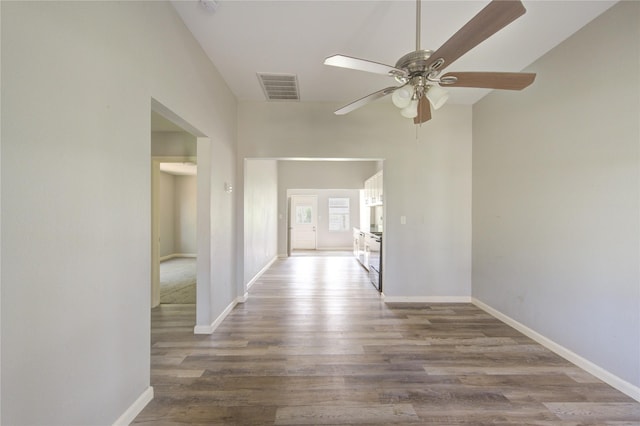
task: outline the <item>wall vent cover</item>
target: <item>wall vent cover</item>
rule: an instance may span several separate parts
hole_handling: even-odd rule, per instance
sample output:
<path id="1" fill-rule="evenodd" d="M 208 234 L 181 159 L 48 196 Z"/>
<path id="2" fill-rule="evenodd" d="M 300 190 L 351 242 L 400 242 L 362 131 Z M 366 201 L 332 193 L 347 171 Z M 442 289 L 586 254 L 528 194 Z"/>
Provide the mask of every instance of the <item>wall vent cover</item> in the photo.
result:
<path id="1" fill-rule="evenodd" d="M 257 73 L 258 78 L 267 100 L 274 101 L 299 101 L 299 93 L 297 81 L 297 76 L 292 74 Z"/>

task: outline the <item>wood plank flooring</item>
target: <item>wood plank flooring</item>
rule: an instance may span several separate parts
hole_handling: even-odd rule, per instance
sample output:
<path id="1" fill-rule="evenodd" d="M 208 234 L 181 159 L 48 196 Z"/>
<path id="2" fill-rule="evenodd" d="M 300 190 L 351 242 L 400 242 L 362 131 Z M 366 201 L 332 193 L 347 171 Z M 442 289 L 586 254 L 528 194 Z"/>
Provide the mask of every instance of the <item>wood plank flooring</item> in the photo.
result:
<path id="1" fill-rule="evenodd" d="M 156 398 L 136 417 L 135 424 L 172 425 L 176 424 L 231 425 L 392 424 L 455 425 L 469 424 L 594 425 L 640 425 L 640 404 L 622 394 L 470 304 L 384 304 L 355 259 L 348 257 L 320 257 L 302 256 L 277 261 L 252 287 L 247 302 L 237 306 L 211 336 L 192 335 L 195 315 L 194 305 L 167 305 L 152 310 L 151 382 Z"/>

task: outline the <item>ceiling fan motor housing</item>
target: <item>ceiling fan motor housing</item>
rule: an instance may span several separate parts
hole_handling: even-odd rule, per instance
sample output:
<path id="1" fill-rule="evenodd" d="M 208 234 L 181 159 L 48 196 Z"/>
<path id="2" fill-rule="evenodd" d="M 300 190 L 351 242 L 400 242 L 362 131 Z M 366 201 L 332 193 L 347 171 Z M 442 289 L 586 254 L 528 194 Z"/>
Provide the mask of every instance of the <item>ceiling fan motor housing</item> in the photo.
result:
<path id="1" fill-rule="evenodd" d="M 438 71 L 437 69 L 442 65 L 442 61 L 435 61 L 429 60 L 433 52 L 430 50 L 418 50 L 409 53 L 401 57 L 396 63 L 395 68 L 401 69 L 406 71 L 408 75 L 396 75 L 395 77 L 397 81 L 403 84 L 411 81 L 413 85 L 420 82 L 412 80 L 419 80 L 423 84 L 432 79 L 436 82 Z M 421 77 L 418 79 L 415 77 Z"/>
<path id="2" fill-rule="evenodd" d="M 433 52 L 434 51 L 428 50 L 417 50 L 409 53 L 401 57 L 396 63 L 395 67 L 398 68 L 407 70 L 411 74 L 418 72 L 423 72 L 427 70 L 427 66 L 428 60 Z"/>
<path id="3" fill-rule="evenodd" d="M 414 97 L 420 99 L 432 83 L 438 83 L 437 77 L 439 73 L 438 68 L 444 63 L 440 60 L 434 61 L 429 59 L 434 51 L 428 50 L 418 50 L 409 53 L 401 57 L 396 63 L 395 68 L 401 69 L 406 71 L 407 75 L 396 75 L 395 77 L 398 82 L 404 84 L 410 83 L 415 89 Z"/>

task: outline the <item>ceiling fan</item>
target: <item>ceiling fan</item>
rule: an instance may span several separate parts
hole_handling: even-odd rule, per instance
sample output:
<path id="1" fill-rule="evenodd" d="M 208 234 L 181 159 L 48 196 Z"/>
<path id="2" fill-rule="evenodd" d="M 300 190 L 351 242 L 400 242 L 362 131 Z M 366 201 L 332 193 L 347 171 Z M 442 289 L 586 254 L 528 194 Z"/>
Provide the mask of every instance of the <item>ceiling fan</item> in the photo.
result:
<path id="1" fill-rule="evenodd" d="M 439 108 L 448 100 L 448 92 L 441 86 L 518 90 L 524 89 L 534 81 L 536 74 L 532 73 L 488 72 L 450 72 L 440 76 L 443 70 L 466 53 L 497 32 L 524 14 L 526 10 L 520 0 L 493 0 L 450 38 L 436 51 L 420 49 L 420 38 L 421 0 L 416 0 L 416 50 L 401 57 L 394 66 L 343 55 L 334 55 L 326 58 L 323 64 L 386 75 L 393 77 L 400 85 L 385 88 L 355 101 L 335 111 L 336 115 L 344 115 L 373 101 L 392 93 L 392 102 L 401 109 L 401 114 L 408 118 L 413 118 L 415 124 L 420 124 L 431 119 L 431 104 L 435 110 Z"/>

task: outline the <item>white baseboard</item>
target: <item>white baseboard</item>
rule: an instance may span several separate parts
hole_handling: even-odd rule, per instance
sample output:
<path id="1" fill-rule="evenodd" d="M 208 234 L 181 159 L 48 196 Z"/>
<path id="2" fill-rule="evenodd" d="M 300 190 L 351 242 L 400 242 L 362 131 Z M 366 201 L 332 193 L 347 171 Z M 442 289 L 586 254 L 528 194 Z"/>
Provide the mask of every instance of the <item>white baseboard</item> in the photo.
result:
<path id="1" fill-rule="evenodd" d="M 315 250 L 320 251 L 353 251 L 353 247 L 352 246 L 349 246 L 345 247 L 326 247 L 318 248 Z"/>
<path id="2" fill-rule="evenodd" d="M 217 318 L 209 325 L 196 325 L 194 328 L 194 334 L 212 334 L 217 327 L 224 320 L 237 304 L 237 300 L 233 300 Z"/>
<path id="3" fill-rule="evenodd" d="M 274 256 L 252 279 L 245 285 L 246 290 L 249 290 L 254 283 L 259 279 L 262 274 L 267 271 L 278 258 L 278 256 Z"/>
<path id="4" fill-rule="evenodd" d="M 160 262 L 171 259 L 176 258 L 197 258 L 197 254 L 179 253 L 175 253 L 169 255 L 160 257 L 159 260 Z"/>
<path id="5" fill-rule="evenodd" d="M 145 407 L 153 398 L 154 394 L 153 387 L 149 386 L 134 402 L 113 424 L 113 426 L 125 426 L 130 424 L 135 418 Z"/>
<path id="6" fill-rule="evenodd" d="M 248 292 L 246 292 L 242 295 L 237 297 L 236 300 L 237 303 L 245 303 L 248 298 Z"/>
<path id="7" fill-rule="evenodd" d="M 350 247 L 330 247 L 316 248 L 315 251 L 349 251 L 349 252 L 353 251 L 353 247 L 349 246 Z M 277 254 L 277 258 L 285 259 L 289 257 L 290 256 L 286 253 L 281 253 Z M 309 251 L 313 251 L 315 249 L 309 249 Z"/>
<path id="8" fill-rule="evenodd" d="M 471 296 L 388 296 L 384 295 L 384 303 L 471 303 Z"/>
<path id="9" fill-rule="evenodd" d="M 630 397 L 640 402 L 640 387 L 634 385 L 624 380 L 610 372 L 586 359 L 519 322 L 475 298 L 472 298 L 472 303 L 481 309 L 527 336 L 558 355 L 562 357 Z"/>

